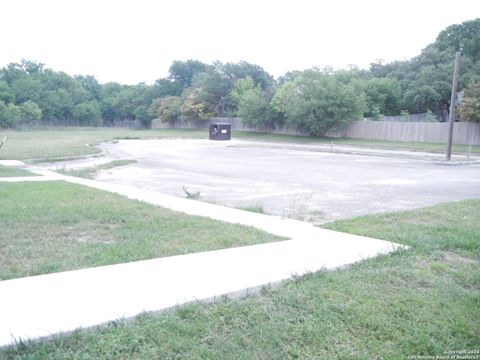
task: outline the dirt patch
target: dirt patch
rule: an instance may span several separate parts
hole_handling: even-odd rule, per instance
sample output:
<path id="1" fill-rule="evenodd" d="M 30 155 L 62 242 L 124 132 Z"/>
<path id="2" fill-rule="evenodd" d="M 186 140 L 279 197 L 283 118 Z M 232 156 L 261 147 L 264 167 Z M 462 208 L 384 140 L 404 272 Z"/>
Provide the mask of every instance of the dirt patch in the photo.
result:
<path id="1" fill-rule="evenodd" d="M 90 244 L 98 243 L 107 244 L 112 244 L 116 242 L 116 239 L 111 230 L 112 230 L 116 227 L 107 225 L 105 228 L 93 230 L 91 229 L 79 229 L 75 226 L 64 229 L 60 232 L 59 236 L 69 241 L 75 241 L 79 243 Z"/>
<path id="2" fill-rule="evenodd" d="M 451 252 L 445 252 L 444 255 L 443 261 L 447 263 L 452 263 L 471 264 L 478 264 L 477 260 L 465 257 L 463 257 L 455 253 Z"/>

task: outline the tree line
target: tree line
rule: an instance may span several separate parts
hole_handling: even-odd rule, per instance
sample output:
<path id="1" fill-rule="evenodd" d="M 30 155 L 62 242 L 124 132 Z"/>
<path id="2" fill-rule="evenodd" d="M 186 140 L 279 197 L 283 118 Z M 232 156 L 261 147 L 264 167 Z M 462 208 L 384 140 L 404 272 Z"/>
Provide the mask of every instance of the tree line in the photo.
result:
<path id="1" fill-rule="evenodd" d="M 181 119 L 186 121 L 226 116 L 240 116 L 246 124 L 259 129 L 267 129 L 281 124 L 313 134 L 322 134 L 327 130 L 364 117 L 379 118 L 383 115 L 430 112 L 440 119 L 446 119 L 448 114 L 455 50 L 462 48 L 462 68 L 459 89 L 464 91 L 459 113 L 463 120 L 480 121 L 480 18 L 448 27 L 439 34 L 435 42 L 429 45 L 416 57 L 407 61 L 397 61 L 385 64 L 381 60 L 371 64 L 367 71 L 352 66 L 347 70 L 335 71 L 331 68 L 291 71 L 276 80 L 260 66 L 246 62 L 206 64 L 198 60 L 174 61 L 170 67 L 168 76 L 157 80 L 154 84 L 123 85 L 115 82 L 101 84 L 92 76 L 79 75 L 74 77 L 46 68 L 41 64 L 26 60 L 0 68 L 0 127 L 13 127 L 19 124 L 37 123 L 88 126 L 109 126 L 117 121 L 136 120 L 147 128 L 154 117 L 172 123 Z"/>

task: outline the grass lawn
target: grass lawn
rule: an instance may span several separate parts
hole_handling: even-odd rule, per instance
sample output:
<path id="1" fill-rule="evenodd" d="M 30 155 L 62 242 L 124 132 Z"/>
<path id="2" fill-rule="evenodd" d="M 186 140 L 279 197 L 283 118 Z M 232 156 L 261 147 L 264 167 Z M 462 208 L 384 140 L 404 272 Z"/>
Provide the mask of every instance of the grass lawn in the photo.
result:
<path id="1" fill-rule="evenodd" d="M 17 177 L 30 176 L 34 176 L 37 174 L 34 174 L 28 171 L 22 169 L 18 169 L 13 167 L 0 165 L 0 177 Z"/>
<path id="2" fill-rule="evenodd" d="M 361 262 L 349 270 L 315 273 L 285 283 L 277 288 L 265 288 L 258 294 L 235 300 L 226 298 L 215 303 L 197 303 L 177 308 L 160 315 L 144 314 L 131 321 L 115 321 L 108 326 L 89 331 L 79 331 L 38 343 L 22 343 L 17 347 L 4 350 L 3 356 L 7 359 L 290 359 L 406 359 L 410 356 L 429 355 L 442 355 L 447 351 L 478 350 L 480 329 L 480 199 L 445 204 L 413 211 L 363 217 L 331 223 L 327 228 L 390 240 L 411 246 L 410 250 Z"/>
<path id="3" fill-rule="evenodd" d="M 61 271 L 140 260 L 210 250 L 274 241 L 280 238 L 249 227 L 224 223 L 204 218 L 184 215 L 137 201 L 133 201 L 121 196 L 81 186 L 60 181 L 56 182 L 26 183 L 0 183 L 0 280 L 29 276 Z"/>
<path id="4" fill-rule="evenodd" d="M 173 129 L 157 130 L 141 130 L 110 128 L 58 128 L 53 130 L 9 131 L 0 131 L 0 136 L 7 136 L 7 140 L 2 148 L 0 152 L 0 159 L 14 159 L 18 160 L 27 159 L 33 159 L 54 160 L 58 158 L 65 158 L 97 154 L 100 150 L 94 145 L 107 141 L 112 141 L 116 139 L 170 138 L 207 138 L 209 133 L 204 130 L 177 130 Z"/>
<path id="5" fill-rule="evenodd" d="M 19 160 L 32 159 L 39 161 L 50 161 L 95 154 L 100 151 L 95 145 L 102 142 L 118 139 L 178 138 L 196 138 L 204 139 L 208 138 L 207 130 L 175 129 L 140 130 L 109 128 L 60 128 L 53 130 L 9 131 L 0 131 L 0 136 L 7 136 L 7 140 L 0 152 L 0 159 L 15 159 Z M 402 142 L 393 142 L 373 140 L 351 139 L 336 139 L 323 137 L 305 136 L 282 135 L 257 132 L 233 131 L 233 138 L 252 140 L 273 141 L 277 142 L 327 144 L 331 143 L 364 147 L 403 150 L 423 151 L 445 153 L 445 144 Z M 466 154 L 467 148 L 463 145 L 453 145 L 453 153 Z M 480 146 L 472 146 L 472 154 L 480 154 Z"/>
<path id="6" fill-rule="evenodd" d="M 360 139 L 344 138 L 332 138 L 316 136 L 302 136 L 290 135 L 274 134 L 258 132 L 236 131 L 232 131 L 232 137 L 237 138 L 256 140 L 282 142 L 325 144 L 329 144 L 348 145 L 358 147 L 372 148 L 394 150 L 402 150 L 419 151 L 439 153 L 445 153 L 446 144 L 438 143 L 408 142 Z M 467 145 L 461 145 L 453 144 L 452 149 L 452 153 L 463 154 L 467 154 Z M 480 154 L 480 146 L 474 144 L 471 149 L 472 154 Z"/>

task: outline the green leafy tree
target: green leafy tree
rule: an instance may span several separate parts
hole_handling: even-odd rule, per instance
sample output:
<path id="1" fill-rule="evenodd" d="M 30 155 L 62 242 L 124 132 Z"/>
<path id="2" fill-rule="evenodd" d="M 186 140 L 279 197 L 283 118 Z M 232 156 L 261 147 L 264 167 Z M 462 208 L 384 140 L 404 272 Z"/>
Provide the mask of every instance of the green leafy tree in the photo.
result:
<path id="1" fill-rule="evenodd" d="M 136 118 L 134 113 L 135 109 L 139 106 L 137 97 L 139 95 L 135 90 L 134 86 L 122 85 L 119 92 L 116 95 L 114 103 L 118 117 L 114 120 L 135 120 Z"/>
<path id="2" fill-rule="evenodd" d="M 46 69 L 43 74 L 43 83 L 46 89 L 50 91 L 55 91 L 61 89 L 67 93 L 73 104 L 76 104 L 91 100 L 93 98 L 91 94 L 78 82 L 74 78 L 63 72 L 56 72 L 50 69 Z"/>
<path id="3" fill-rule="evenodd" d="M 89 98 L 94 99 L 97 101 L 101 100 L 103 91 L 102 87 L 98 82 L 94 76 L 89 75 L 83 76 L 85 75 L 75 75 L 74 79 L 82 88 L 88 92 L 89 96 Z"/>
<path id="4" fill-rule="evenodd" d="M 27 100 L 27 101 L 22 104 L 21 104 L 20 108 L 21 112 L 21 120 L 25 122 L 29 122 L 39 120 L 42 118 L 42 111 L 38 105 L 34 102 L 30 100 Z"/>
<path id="5" fill-rule="evenodd" d="M 169 79 L 180 85 L 181 89 L 185 89 L 190 86 L 191 86 L 194 78 L 197 74 L 207 71 L 209 66 L 197 60 L 189 60 L 185 61 L 174 61 L 169 69 Z"/>
<path id="6" fill-rule="evenodd" d="M 213 68 L 212 68 L 207 71 L 198 74 L 194 77 L 191 88 L 194 89 L 199 89 L 198 93 L 202 94 L 202 100 L 205 104 L 207 108 L 212 109 L 211 113 L 215 116 L 223 116 L 227 113 L 232 111 L 233 108 L 231 99 L 229 95 L 233 84 L 226 78 Z"/>
<path id="7" fill-rule="evenodd" d="M 404 101 L 409 104 L 408 109 L 413 113 L 419 113 L 424 112 L 429 109 L 438 109 L 438 104 L 441 102 L 442 98 L 441 94 L 435 90 L 433 86 L 427 85 L 419 85 L 417 86 L 411 86 L 409 90 L 405 94 Z"/>
<path id="8" fill-rule="evenodd" d="M 415 80 L 410 83 L 404 95 L 404 105 L 409 109 L 411 113 L 418 113 L 425 112 L 429 109 L 436 112 L 449 105 L 451 86 L 451 77 L 453 73 L 453 61 L 448 64 L 444 64 L 437 66 L 431 65 L 423 66 L 420 71 L 416 74 Z"/>
<path id="9" fill-rule="evenodd" d="M 41 101 L 41 106 L 44 117 L 44 119 L 51 120 L 60 120 L 65 121 L 72 119 L 73 111 L 75 104 L 71 96 L 68 91 L 60 87 L 59 89 L 47 91 Z"/>
<path id="10" fill-rule="evenodd" d="M 143 127 L 148 128 L 150 128 L 151 124 L 152 117 L 149 113 L 148 110 L 148 106 L 144 104 L 142 104 L 135 108 L 134 113 L 133 113 L 136 120 L 137 120 L 141 123 Z"/>
<path id="11" fill-rule="evenodd" d="M 181 114 L 180 108 L 181 106 L 181 98 L 177 96 L 167 96 L 167 97 L 156 99 L 152 102 L 152 104 L 148 110 L 150 115 L 153 117 L 159 118 L 163 122 L 173 123 L 178 120 Z"/>
<path id="12" fill-rule="evenodd" d="M 100 101 L 100 106 L 101 114 L 103 121 L 105 125 L 112 124 L 116 120 L 121 119 L 120 109 L 117 106 L 117 101 L 119 94 L 122 90 L 122 85 L 114 82 L 111 82 L 103 85 L 102 97 Z"/>
<path id="13" fill-rule="evenodd" d="M 444 30 L 440 32 L 434 44 L 440 51 L 447 50 L 451 52 L 461 49 L 463 55 L 470 58 L 475 62 L 480 61 L 480 18 L 478 18 L 473 20 L 467 21 L 460 24 L 456 24 L 449 26 Z"/>
<path id="14" fill-rule="evenodd" d="M 134 86 L 126 85 L 121 85 L 117 83 L 109 83 L 104 86 L 103 93 L 103 97 L 100 103 L 101 113 L 105 123 L 113 123 L 114 121 L 129 120 L 138 120 L 146 127 L 150 127 L 151 117 L 147 110 L 153 99 L 154 92 L 150 86 L 143 84 L 139 84 Z"/>
<path id="15" fill-rule="evenodd" d="M 40 79 L 32 77 L 21 77 L 11 83 L 11 89 L 15 96 L 16 101 L 20 103 L 30 100 L 39 103 L 41 102 L 46 90 L 45 87 L 45 83 Z"/>
<path id="16" fill-rule="evenodd" d="M 20 63 L 11 63 L 0 70 L 0 97 L 5 104 L 15 102 L 16 106 L 21 106 L 29 101 L 33 102 L 41 109 L 42 121 L 49 122 L 64 121 L 65 125 L 70 124 L 86 124 L 93 125 L 98 124 L 100 119 L 105 119 L 105 124 L 117 120 L 138 119 L 148 126 L 150 117 L 146 111 L 155 97 L 156 87 L 141 84 L 134 86 L 126 86 L 118 84 L 100 85 L 93 76 L 85 76 L 79 75 L 74 78 L 62 72 L 57 72 L 45 68 L 40 64 L 24 60 Z"/>
<path id="17" fill-rule="evenodd" d="M 480 122 L 480 82 L 476 82 L 471 84 L 466 88 L 463 100 L 458 109 L 458 117 L 463 120 L 467 121 Z"/>
<path id="18" fill-rule="evenodd" d="M 282 86 L 275 96 L 273 103 L 277 110 L 285 113 L 286 124 L 299 130 L 305 131 L 313 135 L 320 135 L 333 128 L 339 129 L 343 126 L 355 120 L 361 119 L 365 108 L 365 101 L 356 81 L 351 80 L 346 82 L 342 75 L 330 74 L 316 70 L 308 70 Z"/>
<path id="19" fill-rule="evenodd" d="M 250 76 L 240 79 L 236 80 L 235 85 L 234 83 L 234 88 L 231 90 L 230 95 L 235 104 L 238 105 L 240 102 L 244 94 L 249 91 L 255 88 L 257 88 L 253 80 Z"/>
<path id="20" fill-rule="evenodd" d="M 245 124 L 258 129 L 267 129 L 272 127 L 281 120 L 281 115 L 270 105 L 271 97 L 264 91 L 262 91 L 260 84 L 256 84 L 250 76 L 236 81 L 233 89 L 230 94 L 237 108 L 237 116 L 241 117 Z"/>
<path id="21" fill-rule="evenodd" d="M 6 104 L 2 101 L 0 101 L 0 127 L 3 128 L 7 128 L 12 127 L 21 120 L 21 108 L 12 103 Z"/>
<path id="22" fill-rule="evenodd" d="M 373 106 L 370 106 L 368 112 L 365 113 L 367 117 L 369 117 L 374 120 L 379 120 L 382 118 L 383 114 L 382 114 L 380 109 L 379 106 L 375 105 L 371 105 Z"/>
<path id="23" fill-rule="evenodd" d="M 400 109 L 401 99 L 401 90 L 397 80 L 389 78 L 372 78 L 366 82 L 364 88 L 367 110 L 364 116 L 373 117 L 383 115 L 396 115 Z"/>
<path id="24" fill-rule="evenodd" d="M 260 86 L 261 90 L 266 90 L 273 86 L 274 80 L 272 76 L 261 67 L 258 65 L 252 64 L 245 61 L 241 61 L 238 63 L 227 63 L 223 64 L 220 62 L 215 62 L 214 66 L 216 71 L 217 72 L 230 83 L 230 88 L 234 85 L 237 80 L 243 79 L 249 77 L 254 82 L 255 86 Z"/>
<path id="25" fill-rule="evenodd" d="M 241 117 L 244 123 L 255 128 L 262 129 L 266 129 L 272 125 L 268 116 L 268 103 L 267 99 L 263 96 L 261 90 L 257 87 L 249 90 L 243 94 L 238 105 L 238 116 Z"/>
<path id="26" fill-rule="evenodd" d="M 180 96 L 184 90 L 180 82 L 165 78 L 157 79 L 153 87 L 154 98 L 159 98 L 169 96 Z"/>
<path id="27" fill-rule="evenodd" d="M 15 101 L 15 95 L 10 87 L 7 82 L 0 80 L 0 101 L 2 101 L 6 103 L 10 103 L 8 102 L 14 103 Z"/>
<path id="28" fill-rule="evenodd" d="M 78 121 L 80 125 L 98 126 L 102 124 L 100 107 L 97 101 L 91 100 L 86 102 L 80 103 L 75 105 L 72 112 L 72 118 Z"/>
<path id="29" fill-rule="evenodd" d="M 212 117 L 216 115 L 214 106 L 212 104 L 209 100 L 210 95 L 201 88 L 193 88 L 183 93 L 182 100 L 182 104 L 180 108 L 181 114 L 184 119 L 189 120 L 207 120 Z"/>
<path id="30" fill-rule="evenodd" d="M 480 80 L 480 42 L 480 18 L 459 24 L 452 25 L 440 32 L 435 42 L 425 47 L 419 56 L 407 61 L 397 61 L 386 64 L 379 62 L 370 65 L 370 74 L 377 78 L 392 78 L 397 80 L 402 94 L 402 108 L 407 109 L 412 113 L 425 112 L 429 109 L 445 120 L 448 112 L 455 51 L 462 48 L 462 58 L 461 77 L 459 83 L 460 90 L 472 83 Z"/>
<path id="31" fill-rule="evenodd" d="M 10 86 L 15 81 L 21 78 L 30 77 L 38 77 L 44 75 L 44 64 L 38 63 L 33 62 L 28 60 L 22 59 L 21 63 L 10 63 L 5 67 L 0 70 L 0 79 L 7 82 Z"/>

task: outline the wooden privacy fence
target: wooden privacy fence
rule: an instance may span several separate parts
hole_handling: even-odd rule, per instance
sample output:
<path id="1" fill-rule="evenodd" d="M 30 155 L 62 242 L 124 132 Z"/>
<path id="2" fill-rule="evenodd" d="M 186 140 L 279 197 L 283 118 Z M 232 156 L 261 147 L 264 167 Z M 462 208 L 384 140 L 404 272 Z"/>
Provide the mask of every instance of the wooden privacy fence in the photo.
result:
<path id="1" fill-rule="evenodd" d="M 345 130 L 341 132 L 341 136 L 352 138 L 382 140 L 411 142 L 422 142 L 441 143 L 446 142 L 448 130 L 448 123 L 430 122 L 389 122 L 365 120 L 352 123 Z M 453 142 L 457 144 L 480 145 L 480 123 L 459 122 L 455 122 L 453 133 Z"/>
<path id="2" fill-rule="evenodd" d="M 448 123 L 432 122 L 407 122 L 360 120 L 351 124 L 341 131 L 331 131 L 327 132 L 326 136 L 333 137 L 342 137 L 393 141 L 416 142 L 446 143 L 448 127 Z M 453 139 L 453 143 L 457 144 L 474 145 L 480 145 L 480 123 L 457 122 L 454 124 Z M 197 120 L 192 122 L 178 122 L 173 124 L 163 123 L 157 119 L 152 121 L 152 128 L 185 128 L 208 129 L 208 121 Z M 244 126 L 240 118 L 214 118 L 213 121 L 227 122 L 231 124 L 233 130 L 258 131 L 254 129 Z M 286 134 L 305 135 L 307 134 L 282 126 L 266 131 L 271 133 Z"/>

